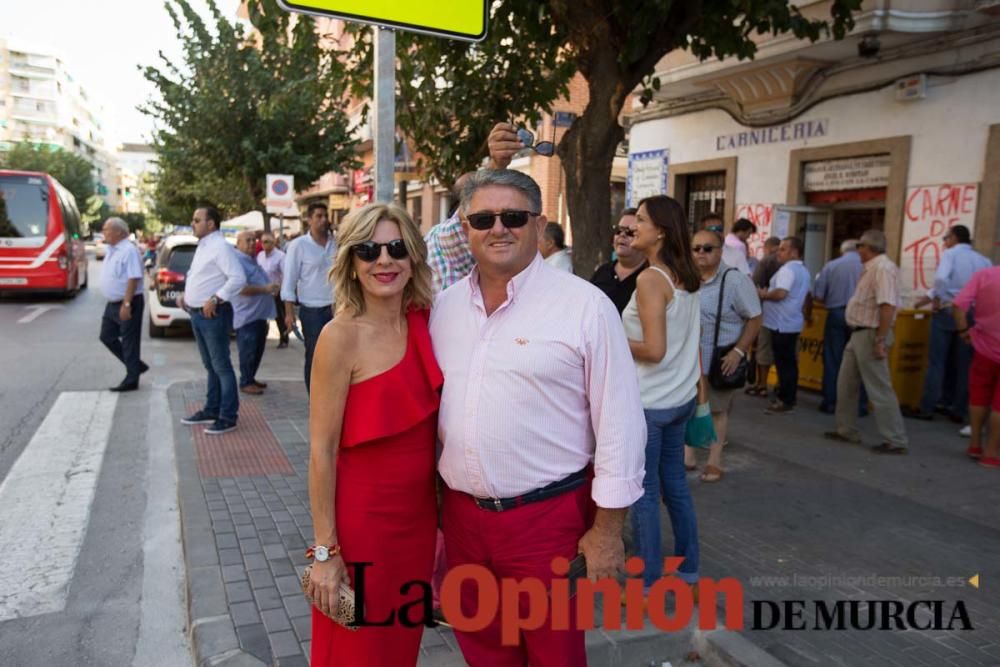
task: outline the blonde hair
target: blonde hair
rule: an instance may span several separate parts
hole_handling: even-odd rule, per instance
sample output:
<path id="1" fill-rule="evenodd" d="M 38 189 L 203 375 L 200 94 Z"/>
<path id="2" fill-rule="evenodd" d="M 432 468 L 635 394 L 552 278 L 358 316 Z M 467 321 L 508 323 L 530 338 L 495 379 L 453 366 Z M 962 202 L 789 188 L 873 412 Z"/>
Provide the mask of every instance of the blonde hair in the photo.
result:
<path id="1" fill-rule="evenodd" d="M 403 305 L 404 311 L 410 307 L 429 308 L 432 302 L 431 271 L 426 261 L 427 249 L 419 229 L 405 210 L 393 204 L 372 203 L 348 214 L 338 227 L 338 250 L 336 259 L 328 277 L 333 286 L 338 312 L 347 312 L 356 316 L 365 313 L 364 294 L 353 268 L 353 246 L 372 239 L 377 223 L 384 220 L 395 222 L 399 227 L 401 236 L 411 261 L 412 274 L 403 291 Z"/>

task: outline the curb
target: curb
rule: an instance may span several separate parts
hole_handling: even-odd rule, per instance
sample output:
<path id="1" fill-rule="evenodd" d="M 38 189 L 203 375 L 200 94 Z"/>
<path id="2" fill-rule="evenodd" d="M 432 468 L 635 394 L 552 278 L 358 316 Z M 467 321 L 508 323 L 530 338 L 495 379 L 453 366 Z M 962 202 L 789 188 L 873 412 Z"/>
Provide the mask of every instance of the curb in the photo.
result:
<path id="1" fill-rule="evenodd" d="M 739 633 L 728 630 L 721 629 L 709 631 L 695 630 L 692 642 L 695 650 L 699 653 L 704 664 L 713 667 L 788 667 L 785 663 L 765 651 Z"/>
<path id="2" fill-rule="evenodd" d="M 189 637 L 196 667 L 267 667 L 259 659 L 241 650 L 233 621 L 229 613 L 213 531 L 206 501 L 200 485 L 192 440 L 189 431 L 179 422 L 178 415 L 183 413 L 182 380 L 167 387 L 167 396 L 170 409 L 178 474 L 178 501 L 181 517 L 182 547 L 185 563 L 189 624 Z"/>

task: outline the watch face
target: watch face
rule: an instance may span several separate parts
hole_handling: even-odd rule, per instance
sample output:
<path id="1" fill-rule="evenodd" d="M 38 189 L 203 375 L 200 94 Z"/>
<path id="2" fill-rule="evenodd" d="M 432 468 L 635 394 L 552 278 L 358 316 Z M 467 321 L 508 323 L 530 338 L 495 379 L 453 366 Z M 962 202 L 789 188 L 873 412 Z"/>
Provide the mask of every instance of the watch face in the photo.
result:
<path id="1" fill-rule="evenodd" d="M 329 552 L 327 546 L 317 546 L 314 550 L 314 556 L 315 560 L 319 562 L 323 562 L 329 559 Z"/>

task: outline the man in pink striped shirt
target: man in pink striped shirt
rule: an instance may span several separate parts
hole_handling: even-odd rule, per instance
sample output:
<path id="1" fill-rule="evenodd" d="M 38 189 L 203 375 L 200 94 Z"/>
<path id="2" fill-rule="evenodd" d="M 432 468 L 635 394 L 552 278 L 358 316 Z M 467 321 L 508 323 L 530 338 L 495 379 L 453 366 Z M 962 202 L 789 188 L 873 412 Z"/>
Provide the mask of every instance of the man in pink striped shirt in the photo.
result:
<path id="1" fill-rule="evenodd" d="M 527 175 L 508 170 L 483 170 L 471 177 L 463 190 L 460 214 L 478 268 L 436 299 L 430 324 L 435 353 L 445 377 L 438 431 L 443 447 L 438 469 L 446 485 L 442 518 L 449 567 L 472 563 L 489 568 L 498 579 L 531 577 L 550 582 L 552 558 L 585 555 L 591 579 L 614 576 L 624 563 L 622 531 L 627 508 L 642 495 L 646 435 L 635 369 L 616 308 L 604 294 L 582 279 L 544 264 L 536 247 L 545 224 L 538 185 Z M 522 631 L 518 646 L 503 646 L 498 618 L 480 633 L 457 633 L 466 660 L 472 667 L 531 664 L 535 667 L 586 664 L 583 630 L 552 630 L 548 621 L 536 630 Z M 462 609 L 466 616 L 474 615 L 479 605 L 474 585 L 462 589 Z"/>

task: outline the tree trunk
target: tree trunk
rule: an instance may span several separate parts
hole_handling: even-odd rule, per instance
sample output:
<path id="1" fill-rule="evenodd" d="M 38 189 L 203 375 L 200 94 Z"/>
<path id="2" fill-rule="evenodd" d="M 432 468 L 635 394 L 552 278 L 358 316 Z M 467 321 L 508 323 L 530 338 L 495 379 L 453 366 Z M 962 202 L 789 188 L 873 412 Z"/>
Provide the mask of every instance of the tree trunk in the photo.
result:
<path id="1" fill-rule="evenodd" d="M 559 152 L 566 178 L 566 194 L 573 235 L 573 255 L 574 273 L 588 279 L 598 265 L 609 260 L 612 248 L 610 181 L 614 157 L 617 147 L 624 137 L 624 131 L 617 119 L 627 95 L 613 53 L 599 55 L 587 77 L 590 99 L 585 111 L 574 123 L 560 143 Z"/>

